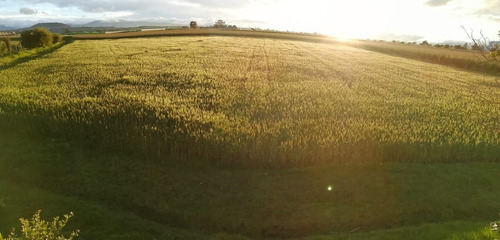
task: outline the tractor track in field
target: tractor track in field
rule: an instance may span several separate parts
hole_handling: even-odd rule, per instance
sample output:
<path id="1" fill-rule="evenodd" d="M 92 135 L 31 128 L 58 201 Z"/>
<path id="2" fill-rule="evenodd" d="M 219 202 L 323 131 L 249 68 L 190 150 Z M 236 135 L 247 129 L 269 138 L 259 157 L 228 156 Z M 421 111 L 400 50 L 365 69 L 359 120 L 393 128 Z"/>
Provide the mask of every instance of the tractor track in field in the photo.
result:
<path id="1" fill-rule="evenodd" d="M 266 67 L 267 81 L 270 82 L 271 80 L 271 76 L 270 78 L 271 73 L 270 62 L 269 55 L 267 49 L 267 42 L 268 41 L 264 40 L 263 51 L 264 51 Z"/>
<path id="2" fill-rule="evenodd" d="M 262 44 L 254 45 L 253 48 L 249 63 L 247 69 L 247 73 L 250 73 L 253 69 L 257 60 L 256 61 L 257 55 L 257 49 L 261 50 L 264 54 L 263 60 L 265 65 L 265 70 L 262 71 L 262 75 L 266 75 L 262 77 L 269 83 L 267 84 L 271 84 L 271 70 L 270 59 L 267 47 L 267 41 L 263 41 L 265 42 Z"/>
<path id="3" fill-rule="evenodd" d="M 341 71 L 338 70 L 334 67 L 327 61 L 315 54 L 310 51 L 310 50 L 298 45 L 294 43 L 293 42 L 293 46 L 297 48 L 300 51 L 310 56 L 322 65 L 326 67 L 329 70 L 333 71 L 339 78 L 342 81 L 350 88 L 352 88 L 352 80 Z"/>
<path id="4" fill-rule="evenodd" d="M 255 44 L 253 47 L 252 55 L 249 62 L 247 69 L 247 72 L 250 72 L 252 70 L 254 63 L 256 55 L 256 51 L 257 47 Z"/>

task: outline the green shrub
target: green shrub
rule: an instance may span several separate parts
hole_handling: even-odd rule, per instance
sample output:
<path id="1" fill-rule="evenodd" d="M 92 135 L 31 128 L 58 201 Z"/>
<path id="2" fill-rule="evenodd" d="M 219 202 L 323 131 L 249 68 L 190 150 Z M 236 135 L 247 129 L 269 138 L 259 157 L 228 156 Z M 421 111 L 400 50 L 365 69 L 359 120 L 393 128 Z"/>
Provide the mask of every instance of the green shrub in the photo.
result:
<path id="1" fill-rule="evenodd" d="M 33 29 L 25 31 L 21 33 L 21 45 L 25 48 L 31 49 L 32 48 L 42 47 L 49 46 L 51 45 L 53 41 L 52 39 L 52 35 L 47 29 L 43 28 L 35 28 L 37 29 Z"/>
<path id="2" fill-rule="evenodd" d="M 63 40 L 63 36 L 60 34 L 52 34 L 52 43 L 55 44 L 61 42 Z"/>
<path id="3" fill-rule="evenodd" d="M 500 221 L 494 221 L 496 222 L 491 222 L 490 225 L 492 232 L 494 232 L 494 234 L 500 237 L 500 233 L 499 229 Z"/>
<path id="4" fill-rule="evenodd" d="M 39 239 L 48 240 L 71 240 L 78 236 L 78 229 L 76 232 L 72 232 L 68 238 L 67 238 L 62 234 L 62 230 L 65 226 L 70 218 L 74 216 L 72 212 L 69 214 L 64 215 L 64 219 L 61 221 L 59 217 L 55 217 L 52 222 L 48 222 L 40 219 L 41 210 L 38 210 L 33 216 L 31 220 L 23 218 L 19 219 L 22 225 L 20 234 L 17 234 L 15 229 L 12 229 L 11 233 L 4 239 L 0 233 L 0 240 L 41 240 Z"/>
<path id="5" fill-rule="evenodd" d="M 12 53 L 12 43 L 10 39 L 6 37 L 3 37 L 2 40 L 3 43 L 4 41 L 6 48 L 6 49 L 9 55 Z"/>
<path id="6" fill-rule="evenodd" d="M 3 54 L 6 49 L 5 43 L 1 42 L 0 43 L 0 56 L 1 56 L 5 55 Z"/>

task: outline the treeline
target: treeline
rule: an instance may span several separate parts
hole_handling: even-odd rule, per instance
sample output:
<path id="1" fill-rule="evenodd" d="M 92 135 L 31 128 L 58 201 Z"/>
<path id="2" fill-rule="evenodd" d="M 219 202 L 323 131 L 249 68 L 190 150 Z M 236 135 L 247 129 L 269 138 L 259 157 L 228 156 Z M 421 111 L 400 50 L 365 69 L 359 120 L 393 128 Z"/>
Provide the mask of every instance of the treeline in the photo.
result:
<path id="1" fill-rule="evenodd" d="M 467 44 L 469 43 L 465 43 L 462 45 L 458 44 L 452 45 L 454 44 L 442 44 L 436 43 L 438 44 L 432 44 L 425 40 L 419 43 L 415 42 L 409 42 L 393 40 L 392 42 L 395 43 L 411 45 L 431 46 L 438 48 L 449 48 L 467 50 L 469 49 L 476 50 L 480 48 L 481 47 L 476 44 L 474 45 Z"/>
<path id="2" fill-rule="evenodd" d="M 21 39 L 20 39 L 22 47 L 25 48 L 30 49 L 40 47 L 47 47 L 62 41 L 62 36 L 61 34 L 53 33 L 49 32 L 47 29 L 43 28 L 34 28 L 36 29 L 32 29 L 22 32 L 21 35 Z"/>

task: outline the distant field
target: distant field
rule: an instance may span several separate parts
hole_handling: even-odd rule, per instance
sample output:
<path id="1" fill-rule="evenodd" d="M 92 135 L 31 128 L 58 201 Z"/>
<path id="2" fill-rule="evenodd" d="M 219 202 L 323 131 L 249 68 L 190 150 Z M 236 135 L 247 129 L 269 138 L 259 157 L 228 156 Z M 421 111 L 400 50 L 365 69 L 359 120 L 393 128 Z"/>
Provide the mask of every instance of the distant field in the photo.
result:
<path id="1" fill-rule="evenodd" d="M 175 30 L 171 29 L 167 30 L 147 31 L 121 32 L 106 34 L 103 33 L 99 34 L 85 34 L 73 35 L 74 39 L 81 40 L 111 39 L 146 37 L 161 37 L 192 36 L 223 36 L 244 37 L 263 38 L 286 39 L 319 42 L 331 42 L 335 39 L 323 35 L 280 32 L 248 30 L 224 30 L 207 28 L 209 29 L 181 29 Z"/>
<path id="2" fill-rule="evenodd" d="M 390 55 L 412 59 L 437 64 L 444 65 L 485 74 L 490 74 L 500 76 L 500 63 L 487 61 L 476 51 L 470 50 L 447 48 L 439 48 L 432 46 L 425 46 L 404 44 L 387 42 L 361 41 L 352 41 L 345 44 L 358 48 Z"/>
<path id="3" fill-rule="evenodd" d="M 482 60 L 478 54 L 474 51 L 470 50 L 449 48 L 431 46 L 427 46 L 407 44 L 388 42 L 373 41 L 363 40 L 359 40 L 355 41 L 351 41 L 352 45 L 374 50 L 381 49 L 387 49 L 385 53 L 401 53 L 408 52 L 433 54 L 437 56 L 452 56 L 456 58 L 465 59 L 469 59 Z"/>
<path id="4" fill-rule="evenodd" d="M 242 37 L 265 38 L 295 40 L 310 42 L 327 43 L 334 43 L 346 45 L 371 51 L 379 52 L 385 54 L 417 60 L 437 64 L 455 67 L 461 69 L 500 76 L 500 63 L 487 61 L 475 51 L 462 49 L 444 48 L 437 48 L 433 46 L 425 46 L 406 44 L 387 42 L 364 40 L 341 40 L 331 37 L 323 35 L 265 31 L 243 30 L 222 30 L 221 29 L 184 29 L 160 31 L 134 32 L 127 32 L 111 34 L 86 34 L 74 35 L 75 39 L 83 40 L 96 39 L 110 39 L 170 36 L 225 36 Z"/>
<path id="5" fill-rule="evenodd" d="M 0 109 L 9 119 L 47 134 L 79 142 L 95 147 L 135 153 L 150 158 L 168 161 L 200 161 L 226 165 L 280 167 L 303 166 L 329 162 L 376 161 L 409 162 L 461 162 L 482 161 L 495 162 L 500 160 L 500 106 L 494 102 L 500 99 L 499 86 L 494 77 L 460 71 L 451 68 L 388 56 L 337 44 L 323 44 L 286 40 L 222 37 L 194 37 L 190 37 L 76 41 L 44 57 L 3 70 L 0 79 Z"/>

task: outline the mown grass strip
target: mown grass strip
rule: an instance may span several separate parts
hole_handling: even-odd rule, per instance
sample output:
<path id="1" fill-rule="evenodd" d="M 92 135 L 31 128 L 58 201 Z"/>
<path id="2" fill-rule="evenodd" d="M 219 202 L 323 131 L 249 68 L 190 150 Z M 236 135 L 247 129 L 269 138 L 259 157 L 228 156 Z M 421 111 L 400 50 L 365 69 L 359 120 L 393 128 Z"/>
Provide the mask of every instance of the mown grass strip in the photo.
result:
<path id="1" fill-rule="evenodd" d="M 72 42 L 72 39 L 66 38 L 63 42 L 55 44 L 49 47 L 38 48 L 26 50 L 23 50 L 17 53 L 10 56 L 5 56 L 0 59 L 0 71 L 6 69 L 10 68 L 22 63 L 27 62 L 45 55 L 52 53 L 62 47 Z"/>

